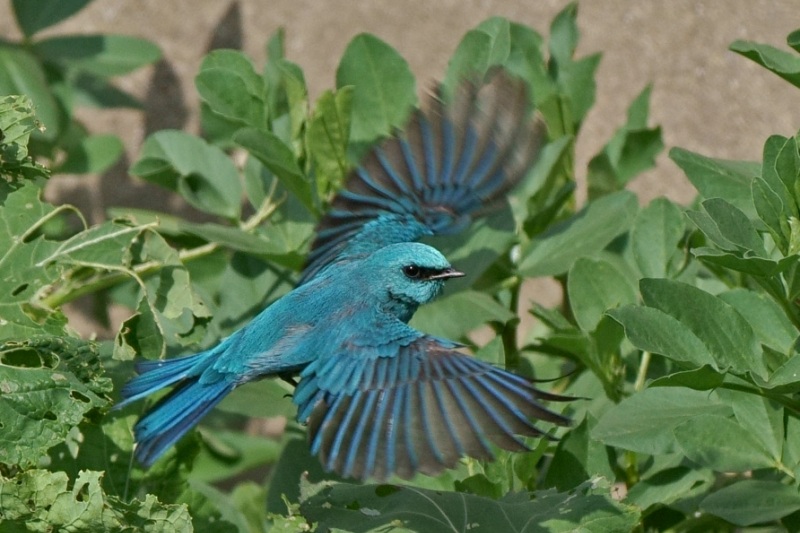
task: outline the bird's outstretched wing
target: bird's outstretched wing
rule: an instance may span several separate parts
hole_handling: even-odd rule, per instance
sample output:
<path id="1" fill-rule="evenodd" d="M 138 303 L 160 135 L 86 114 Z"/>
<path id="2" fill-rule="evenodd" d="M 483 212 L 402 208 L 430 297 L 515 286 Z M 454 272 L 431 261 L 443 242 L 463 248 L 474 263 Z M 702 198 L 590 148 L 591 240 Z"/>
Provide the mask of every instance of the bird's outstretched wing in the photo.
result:
<path id="1" fill-rule="evenodd" d="M 373 148 L 359 167 L 349 175 L 344 187 L 333 200 L 331 208 L 320 222 L 300 284 L 307 281 L 328 264 L 339 258 L 370 253 L 388 244 L 414 241 L 425 235 L 449 233 L 463 229 L 475 216 L 485 212 L 504 198 L 505 193 L 516 184 L 535 162 L 545 133 L 543 122 L 531 116 L 526 84 L 500 69 L 489 73 L 487 83 L 463 82 L 450 103 L 445 103 L 440 95 L 433 95 L 426 111 L 415 110 L 404 129 Z"/>
<path id="2" fill-rule="evenodd" d="M 318 359 L 303 371 L 294 399 L 298 406 L 298 420 L 308 422 L 311 451 L 319 457 L 323 467 L 347 477 L 382 480 L 394 474 L 407 478 L 418 472 L 433 474 L 454 466 L 461 456 L 489 459 L 493 457 L 492 444 L 508 450 L 519 451 L 529 449 L 518 436 L 544 436 L 543 432 L 533 424 L 532 420 L 542 420 L 560 425 L 568 425 L 568 419 L 549 410 L 541 404 L 540 400 L 563 401 L 572 399 L 537 390 L 529 380 L 459 352 L 455 343 L 425 335 L 408 328 L 413 335 L 379 347 L 350 346 L 348 352 Z"/>

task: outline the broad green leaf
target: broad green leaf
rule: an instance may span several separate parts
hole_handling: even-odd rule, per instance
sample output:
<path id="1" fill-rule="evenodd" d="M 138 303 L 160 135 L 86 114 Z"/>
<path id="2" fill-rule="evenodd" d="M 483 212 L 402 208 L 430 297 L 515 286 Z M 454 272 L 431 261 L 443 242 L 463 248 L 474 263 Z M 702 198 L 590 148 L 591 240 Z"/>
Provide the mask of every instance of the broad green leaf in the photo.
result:
<path id="1" fill-rule="evenodd" d="M 707 236 L 723 249 L 730 250 L 732 245 L 734 249 L 750 255 L 765 257 L 764 243 L 761 237 L 746 214 L 730 203 L 721 198 L 713 198 L 702 202 L 702 206 L 708 216 L 702 216 L 697 212 L 688 212 L 689 216 Z"/>
<path id="2" fill-rule="evenodd" d="M 764 294 L 743 288 L 739 288 L 719 294 L 719 298 L 731 305 L 748 321 L 756 334 L 760 343 L 769 347 L 782 354 L 790 354 L 800 333 L 783 310 L 775 301 Z"/>
<path id="3" fill-rule="evenodd" d="M 18 25 L 26 36 L 30 37 L 41 30 L 68 18 L 85 7 L 92 0 L 13 0 L 12 4 Z"/>
<path id="4" fill-rule="evenodd" d="M 715 478 L 713 473 L 707 469 L 680 466 L 660 471 L 653 475 L 639 481 L 630 488 L 625 501 L 633 504 L 645 510 L 653 506 L 668 505 L 679 500 L 699 495 L 708 491 L 712 486 Z"/>
<path id="5" fill-rule="evenodd" d="M 289 397 L 293 391 L 293 387 L 281 379 L 269 379 L 250 384 L 246 387 L 238 387 L 220 403 L 218 409 L 229 413 L 233 413 L 255 418 L 265 418 L 279 416 L 284 416 L 291 419 L 296 415 L 297 409 Z"/>
<path id="6" fill-rule="evenodd" d="M 791 231 L 784 204 L 779 195 L 774 192 L 767 182 L 757 176 L 752 183 L 752 193 L 754 205 L 757 213 L 761 220 L 767 227 L 774 240 L 782 252 L 786 254 L 788 250 L 789 238 Z"/>
<path id="7" fill-rule="evenodd" d="M 637 306 L 626 306 L 618 309 L 609 310 L 607 314 L 623 326 L 627 338 L 637 349 L 665 356 L 679 362 L 687 362 L 697 366 L 708 365 L 715 369 L 720 369 L 712 354 L 699 337 L 691 330 L 690 326 L 656 308 Z"/>
<path id="8" fill-rule="evenodd" d="M 797 257 L 787 257 L 777 261 L 745 254 L 741 252 L 727 252 L 709 247 L 698 247 L 691 250 L 692 255 L 705 262 L 709 263 L 733 270 L 762 277 L 770 277 L 778 275 L 784 272 L 797 263 Z"/>
<path id="9" fill-rule="evenodd" d="M 3 502 L 3 523 L 0 527 L 5 531 L 30 531 L 33 525 L 55 530 L 94 531 L 192 531 L 192 519 L 186 506 L 160 503 L 155 496 L 148 494 L 143 500 L 133 499 L 127 502 L 103 492 L 101 485 L 103 472 L 93 471 L 82 471 L 75 480 L 70 480 L 65 472 L 52 472 L 40 469 L 33 469 L 18 474 L 13 478 L 0 478 L 0 498 Z"/>
<path id="10" fill-rule="evenodd" d="M 53 263 L 87 266 L 97 268 L 112 267 L 129 267 L 131 260 L 130 248 L 148 226 L 134 226 L 121 219 L 120 221 L 108 221 L 90 228 L 60 243 L 51 254 L 40 261 L 36 266 L 43 266 Z"/>
<path id="11" fill-rule="evenodd" d="M 266 89 L 263 78 L 256 73 L 250 60 L 240 52 L 232 50 L 215 50 L 206 56 L 195 79 L 195 85 L 201 97 L 213 112 L 241 124 L 263 129 L 267 126 L 267 116 Z"/>
<path id="12" fill-rule="evenodd" d="M 621 191 L 594 201 L 570 218 L 553 226 L 522 249 L 522 260 L 519 266 L 520 273 L 530 277 L 564 274 L 578 258 L 592 256 L 604 248 L 616 237 L 629 229 L 638 209 L 638 203 L 634 194 L 627 191 Z"/>
<path id="13" fill-rule="evenodd" d="M 342 186 L 349 167 L 347 160 L 347 148 L 350 131 L 350 117 L 353 91 L 351 87 L 345 87 L 335 92 L 326 91 L 318 99 L 306 131 L 306 143 L 314 169 L 317 185 L 317 192 L 320 197 L 327 200 L 331 194 Z"/>
<path id="14" fill-rule="evenodd" d="M 414 316 L 412 324 L 428 333 L 448 338 L 460 338 L 474 329 L 490 321 L 505 323 L 515 317 L 514 313 L 493 299 L 487 294 L 467 289 L 441 299 L 433 304 L 421 307 Z"/>
<path id="15" fill-rule="evenodd" d="M 572 59 L 576 50 L 580 35 L 577 23 L 578 3 L 570 3 L 554 17 L 550 27 L 550 37 L 549 48 L 551 59 L 559 67 L 569 63 Z"/>
<path id="16" fill-rule="evenodd" d="M 236 133 L 233 139 L 235 143 L 244 148 L 255 157 L 275 175 L 287 189 L 293 193 L 311 213 L 316 213 L 315 199 L 311 183 L 299 167 L 292 151 L 276 135 L 271 132 L 254 128 L 245 128 Z"/>
<path id="17" fill-rule="evenodd" d="M 10 182 L 0 178 L 0 315 L 5 327 L 0 334 L 0 338 L 17 337 L 21 338 L 40 333 L 36 311 L 27 307 L 28 302 L 46 286 L 60 277 L 59 269 L 43 269 L 40 263 L 56 250 L 60 243 L 48 239 L 41 231 L 44 225 L 58 215 L 58 211 L 41 200 L 41 188 L 34 182 Z M 57 328 L 49 333 L 58 334 L 61 328 Z"/>
<path id="18" fill-rule="evenodd" d="M 165 130 L 156 133 L 147 138 L 142 149 L 140 158 L 131 169 L 132 174 L 180 193 L 187 201 L 195 207 L 206 212 L 233 219 L 239 217 L 242 192 L 242 187 L 238 173 L 234 165 L 222 150 L 208 144 L 201 139 L 179 131 Z"/>
<path id="19" fill-rule="evenodd" d="M 75 146 L 71 146 L 67 151 L 66 160 L 54 170 L 58 173 L 84 174 L 91 173 L 101 173 L 105 171 L 118 161 L 123 152 L 123 146 L 121 140 L 115 135 L 102 134 L 89 136 L 80 140 Z"/>
<path id="20" fill-rule="evenodd" d="M 700 510 L 722 518 L 736 525 L 743 526 L 770 522 L 788 515 L 800 509 L 800 495 L 794 485 L 787 485 L 777 481 L 749 479 L 741 480 L 713 492 L 700 502 Z"/>
<path id="21" fill-rule="evenodd" d="M 800 87 L 800 58 L 796 54 L 792 54 L 769 45 L 740 40 L 736 40 L 728 47 L 733 51 L 753 61 L 784 79 L 797 87 Z"/>
<path id="22" fill-rule="evenodd" d="M 726 376 L 713 369 L 711 365 L 704 365 L 695 369 L 677 372 L 655 379 L 647 385 L 650 387 L 685 387 L 696 390 L 713 390 L 719 388 L 724 382 Z M 639 308 L 642 310 L 651 308 Z"/>
<path id="23" fill-rule="evenodd" d="M 161 52 L 158 46 L 144 39 L 126 35 L 96 34 L 98 35 L 77 35 L 53 37 L 36 42 L 34 46 L 36 53 L 47 61 L 60 64 L 69 70 L 87 73 L 102 77 L 110 77 L 126 74 L 160 59 Z"/>
<path id="24" fill-rule="evenodd" d="M 734 390 L 720 390 L 720 398 L 729 403 L 734 411 L 735 418 L 741 428 L 760 443 L 760 448 L 768 453 L 774 466 L 779 461 L 783 453 L 784 437 L 784 408 L 771 400 L 762 396 Z"/>
<path id="25" fill-rule="evenodd" d="M 796 185 L 798 178 L 798 167 L 800 163 L 796 139 L 792 137 L 788 138 L 778 135 L 772 135 L 764 142 L 761 178 L 767 183 L 769 187 L 780 198 L 783 208 L 776 213 L 786 218 L 792 217 L 797 218 L 799 215 Z"/>
<path id="26" fill-rule="evenodd" d="M 637 291 L 633 281 L 625 276 L 611 264 L 606 261 L 586 258 L 581 258 L 575 262 L 569 272 L 567 280 L 567 287 L 570 305 L 576 321 L 582 330 L 587 331 L 594 330 L 606 310 L 635 302 L 637 298 Z"/>
<path id="27" fill-rule="evenodd" d="M 640 283 L 640 290 L 645 304 L 660 310 L 681 322 L 692 331 L 712 355 L 718 367 L 723 370 L 728 368 L 737 373 L 750 372 L 765 379 L 767 372 L 761 347 L 752 328 L 745 318 L 732 306 L 717 297 L 690 285 L 675 281 L 659 279 L 643 279 Z"/>
<path id="28" fill-rule="evenodd" d="M 194 289 L 190 281 L 189 273 L 176 252 L 161 236 L 153 232 L 147 232 L 142 235 L 139 249 L 135 250 L 134 259 L 138 263 L 155 262 L 160 266 L 156 274 L 145 279 L 143 288 L 147 299 L 154 312 L 154 318 L 168 340 L 179 344 L 188 345 L 200 339 L 205 332 L 204 326 L 211 316 L 210 311 L 200 296 Z"/>
<path id="29" fill-rule="evenodd" d="M 350 136 L 350 143 L 361 144 L 369 143 L 380 137 L 390 134 L 392 129 L 403 125 L 411 109 L 417 102 L 415 81 L 407 63 L 393 48 L 376 37 L 368 34 L 360 34 L 351 40 L 346 49 L 339 64 L 336 75 L 337 90 L 347 86 L 353 86 L 352 109 Z"/>
<path id="30" fill-rule="evenodd" d="M 644 277 L 663 278 L 673 271 L 672 262 L 677 253 L 677 248 L 684 236 L 685 226 L 682 211 L 677 205 L 665 198 L 657 198 L 637 214 L 631 233 L 633 255 L 640 271 Z"/>
<path id="31" fill-rule="evenodd" d="M 775 463 L 761 441 L 749 431 L 743 429 L 737 421 L 724 416 L 705 414 L 699 414 L 676 426 L 673 431 L 679 447 L 690 460 L 704 467 L 710 468 L 718 472 L 743 472 L 755 469 L 772 467 Z"/>
<path id="32" fill-rule="evenodd" d="M 586 418 L 577 426 L 560 439 L 548 470 L 544 485 L 563 491 L 572 489 L 578 486 L 586 480 L 601 476 L 607 479 L 614 479 L 615 475 L 609 462 L 608 450 L 605 445 L 590 436 L 590 431 L 596 424 L 596 420 L 592 415 L 587 413 Z"/>
<path id="33" fill-rule="evenodd" d="M 756 216 L 750 191 L 750 184 L 753 178 L 760 175 L 760 164 L 755 162 L 735 161 L 710 158 L 681 148 L 674 148 L 669 151 L 669 156 L 684 172 L 689 180 L 704 198 L 723 198 L 745 213 L 750 219 Z"/>
<path id="34" fill-rule="evenodd" d="M 48 87 L 46 76 L 36 58 L 29 52 L 24 49 L 0 43 L 0 95 L 26 95 L 33 103 L 37 117 L 44 129 L 40 133 L 45 139 L 52 140 L 56 138 L 64 125 L 56 100 Z"/>
<path id="35" fill-rule="evenodd" d="M 0 427 L 4 428 L 0 436 L 0 463 L 29 467 L 37 464 L 50 448 L 64 441 L 70 430 L 82 422 L 84 416 L 91 410 L 106 406 L 109 402 L 104 396 L 110 389 L 110 382 L 98 377 L 101 371 L 95 345 L 67 337 L 33 337 L 29 339 L 0 343 Z"/>
<path id="36" fill-rule="evenodd" d="M 589 531 L 598 532 L 629 531 L 638 523 L 639 513 L 635 508 L 616 502 L 607 494 L 602 494 L 600 489 L 593 491 L 585 484 L 568 493 L 559 493 L 554 490 L 511 494 L 498 501 L 470 494 L 422 489 L 411 486 L 379 485 L 355 485 L 344 483 L 323 483 L 309 486 L 304 480 L 302 490 L 305 495 L 301 503 L 301 511 L 306 518 L 326 528 L 365 531 L 383 531 L 395 524 L 403 524 L 404 528 L 422 533 L 448 531 L 497 532 L 499 527 L 509 531 L 533 531 L 552 532 Z"/>
<path id="37" fill-rule="evenodd" d="M 732 410 L 729 405 L 723 404 L 715 392 L 699 391 L 678 387 L 657 387 L 646 389 L 624 400 L 604 413 L 591 433 L 592 438 L 599 440 L 607 445 L 646 454 L 661 454 L 672 453 L 681 450 L 672 430 L 682 423 L 701 415 L 732 416 Z"/>

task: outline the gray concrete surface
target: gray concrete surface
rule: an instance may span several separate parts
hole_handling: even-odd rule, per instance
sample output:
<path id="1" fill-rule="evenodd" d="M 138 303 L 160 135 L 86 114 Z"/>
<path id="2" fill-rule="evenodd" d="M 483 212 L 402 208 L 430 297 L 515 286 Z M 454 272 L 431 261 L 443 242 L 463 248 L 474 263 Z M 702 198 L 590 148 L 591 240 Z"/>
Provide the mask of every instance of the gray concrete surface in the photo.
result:
<path id="1" fill-rule="evenodd" d="M 254 0 L 96 0 L 85 10 L 46 33 L 115 32 L 141 36 L 156 42 L 164 52 L 164 61 L 118 81 L 118 85 L 144 100 L 146 112 L 81 110 L 80 115 L 94 132 L 113 132 L 124 138 L 128 162 L 135 160 L 145 134 L 166 127 L 198 132 L 198 99 L 192 81 L 203 55 L 213 47 L 239 47 L 261 64 L 267 38 L 280 27 L 286 28 L 287 56 L 303 68 L 313 97 L 333 85 L 337 63 L 349 40 L 360 32 L 372 32 L 395 47 L 408 61 L 422 88 L 442 77 L 448 60 L 463 34 L 489 16 L 500 15 L 531 26 L 546 35 L 551 18 L 567 4 L 567 0 L 427 0 L 273 0 L 269 2 Z M 587 162 L 625 119 L 626 107 L 646 84 L 652 83 L 652 122 L 663 126 L 666 147 L 679 146 L 718 158 L 759 159 L 764 140 L 771 134 L 793 135 L 800 127 L 800 90 L 726 49 L 736 39 L 754 40 L 784 47 L 786 34 L 800 26 L 800 0 L 587 0 L 579 3 L 580 55 L 602 52 L 596 104 L 586 121 L 577 145 L 577 172 L 583 178 Z M 161 210 L 180 207 L 165 195 L 148 194 L 142 184 L 125 175 L 126 161 L 103 176 L 74 178 L 60 177 L 52 183 L 48 196 L 76 202 L 96 222 L 107 205 L 134 205 L 153 201 Z M 695 195 L 678 168 L 667 159 L 666 152 L 658 159 L 658 167 L 639 178 L 632 186 L 644 201 L 661 194 L 685 203 Z M 0 36 L 15 37 L 8 0 L 0 2 Z"/>

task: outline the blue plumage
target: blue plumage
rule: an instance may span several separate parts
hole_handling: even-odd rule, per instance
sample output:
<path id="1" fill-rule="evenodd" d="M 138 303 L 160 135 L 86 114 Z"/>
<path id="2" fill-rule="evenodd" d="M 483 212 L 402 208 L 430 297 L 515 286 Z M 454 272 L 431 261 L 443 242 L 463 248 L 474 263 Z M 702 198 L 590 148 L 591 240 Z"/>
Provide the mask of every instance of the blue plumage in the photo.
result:
<path id="1" fill-rule="evenodd" d="M 376 146 L 350 177 L 319 226 L 306 269 L 297 288 L 264 310 L 250 323 L 208 351 L 185 357 L 136 365 L 139 374 L 123 388 L 121 407 L 168 386 L 175 387 L 135 424 L 137 460 L 149 466 L 235 387 L 262 377 L 299 373 L 300 380 L 293 397 L 299 421 L 308 424 L 311 450 L 327 469 L 350 477 L 384 479 L 394 473 L 407 478 L 417 472 L 433 474 L 456 464 L 461 456 L 492 458 L 492 444 L 511 450 L 527 449 L 519 435 L 542 436 L 531 420 L 565 424 L 568 420 L 546 409 L 540 401 L 566 399 L 539 391 L 526 379 L 458 352 L 459 344 L 422 333 L 407 325 L 417 308 L 438 296 L 446 279 L 461 276 L 437 250 L 414 241 L 425 235 L 458 231 L 496 204 L 533 164 L 543 132 L 540 124 L 527 118 L 525 85 L 501 73 L 482 86 L 465 82 L 451 103 L 434 97 L 430 110 L 415 112 L 404 131 Z"/>

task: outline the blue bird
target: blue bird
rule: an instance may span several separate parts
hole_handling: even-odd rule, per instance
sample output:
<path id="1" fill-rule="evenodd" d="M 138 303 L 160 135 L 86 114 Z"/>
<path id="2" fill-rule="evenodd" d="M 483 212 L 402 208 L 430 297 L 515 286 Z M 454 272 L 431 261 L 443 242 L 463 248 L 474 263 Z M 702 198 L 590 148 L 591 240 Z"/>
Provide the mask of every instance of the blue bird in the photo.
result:
<path id="1" fill-rule="evenodd" d="M 379 144 L 350 176 L 321 223 L 298 287 L 265 309 L 248 324 L 206 352 L 167 360 L 139 362 L 136 376 L 124 388 L 118 408 L 174 385 L 135 425 L 136 457 L 145 466 L 149 466 L 237 386 L 264 377 L 300 374 L 292 400 L 298 407 L 297 421 L 308 425 L 311 450 L 326 469 L 347 477 L 382 480 L 394 474 L 407 478 L 418 472 L 433 474 L 454 466 L 461 456 L 492 459 L 492 444 L 508 450 L 527 450 L 521 436 L 544 436 L 532 421 L 538 419 L 564 426 L 569 420 L 543 407 L 541 400 L 562 401 L 568 398 L 537 390 L 527 379 L 464 354 L 457 343 L 423 333 L 407 325 L 417 308 L 437 297 L 447 279 L 463 276 L 434 248 L 414 241 L 423 236 L 457 231 L 498 203 L 533 165 L 543 134 L 542 125 L 527 114 L 527 92 L 524 84 L 499 71 L 484 84 L 462 83 L 450 104 L 435 96 L 428 111 L 416 111 L 403 131 Z"/>

